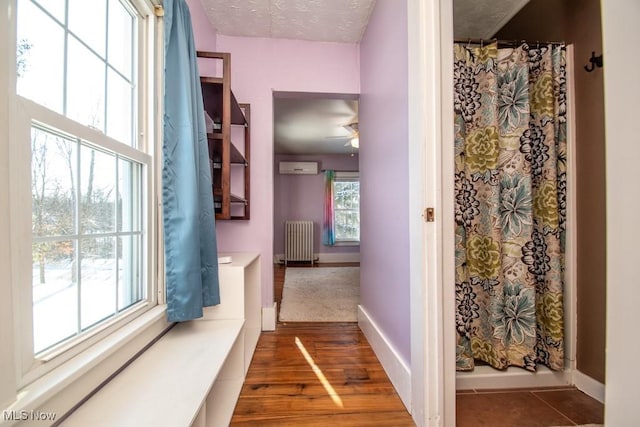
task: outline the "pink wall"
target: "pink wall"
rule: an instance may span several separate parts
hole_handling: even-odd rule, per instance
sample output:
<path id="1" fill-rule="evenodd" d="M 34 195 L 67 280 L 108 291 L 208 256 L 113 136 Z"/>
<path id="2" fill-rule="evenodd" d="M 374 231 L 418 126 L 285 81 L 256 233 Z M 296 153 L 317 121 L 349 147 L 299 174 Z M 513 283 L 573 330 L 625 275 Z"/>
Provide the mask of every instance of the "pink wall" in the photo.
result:
<path id="1" fill-rule="evenodd" d="M 273 225 L 274 221 L 273 162 L 273 91 L 287 91 L 358 94 L 360 90 L 359 70 L 359 53 L 357 44 L 327 43 L 279 39 L 233 37 L 217 34 L 216 51 L 231 52 L 231 85 L 238 101 L 251 104 L 252 125 L 251 132 L 251 221 L 219 221 L 217 225 L 218 251 L 254 251 L 260 253 L 262 262 L 262 306 L 271 306 L 273 302 L 273 244 L 274 240 Z M 197 48 L 211 40 L 213 33 L 207 21 L 194 18 L 199 14 L 205 15 L 199 0 L 187 0 L 192 14 Z"/>
<path id="2" fill-rule="evenodd" d="M 274 167 L 274 254 L 284 254 L 284 221 L 289 220 L 312 220 L 314 224 L 314 253 L 326 254 L 331 253 L 359 253 L 359 246 L 326 246 L 321 243 L 322 238 L 321 231 L 323 216 L 324 188 L 324 174 L 319 171 L 323 169 L 333 169 L 339 171 L 358 171 L 358 156 L 351 157 L 349 154 L 339 155 L 275 155 Z M 279 161 L 305 161 L 318 162 L 319 173 L 315 175 L 279 175 L 278 170 Z"/>
<path id="3" fill-rule="evenodd" d="M 407 6 L 406 1 L 388 0 L 377 0 L 360 48 L 361 64 L 361 92 L 359 114 L 361 140 L 368 142 L 360 148 L 361 207 L 361 304 L 406 362 L 410 362 L 409 239 L 408 118 L 408 41 Z"/>
<path id="4" fill-rule="evenodd" d="M 187 0 L 191 16 L 197 50 L 206 51 L 216 51 L 217 34 L 214 28 L 210 25 L 202 4 L 200 0 Z M 217 60 L 207 60 L 199 59 L 198 63 L 200 74 L 208 76 L 218 76 L 218 69 L 221 69 Z"/>

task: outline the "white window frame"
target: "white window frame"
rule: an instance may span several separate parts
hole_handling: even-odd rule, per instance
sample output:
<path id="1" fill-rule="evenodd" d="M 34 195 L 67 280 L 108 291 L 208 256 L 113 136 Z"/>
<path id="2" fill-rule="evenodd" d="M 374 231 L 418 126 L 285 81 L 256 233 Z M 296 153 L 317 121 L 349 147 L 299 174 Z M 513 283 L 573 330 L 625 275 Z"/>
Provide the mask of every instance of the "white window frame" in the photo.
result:
<path id="1" fill-rule="evenodd" d="M 163 45 L 162 34 L 154 14 L 154 3 L 149 0 L 126 0 L 139 15 L 139 23 L 137 29 L 138 51 L 137 84 L 137 108 L 138 149 L 114 140 L 101 132 L 78 123 L 16 94 L 16 79 L 15 66 L 10 69 L 10 96 L 14 98 L 11 111 L 10 148 L 10 197 L 12 272 L 14 319 L 14 340 L 17 388 L 21 389 L 78 355 L 93 348 L 107 337 L 163 302 L 164 283 L 158 275 L 158 259 L 159 245 L 157 215 L 157 184 L 160 175 L 158 162 L 160 127 L 157 112 L 161 104 L 157 100 L 162 92 L 162 57 Z M 84 333 L 40 354 L 36 358 L 33 351 L 31 200 L 31 130 L 33 122 L 42 124 L 96 145 L 141 164 L 142 190 L 144 194 L 141 205 L 143 222 L 143 256 L 141 268 L 146 294 L 146 298 Z M 16 39 L 16 19 L 14 14 L 12 20 L 12 40 L 15 53 Z M 14 11 L 18 0 L 12 0 Z"/>
<path id="2" fill-rule="evenodd" d="M 336 223 L 335 212 L 340 209 L 335 208 L 335 184 L 339 182 L 359 182 L 359 172 L 343 171 L 335 171 L 334 188 L 334 228 Z M 337 234 L 336 232 L 335 246 L 352 246 L 360 244 L 360 240 L 356 239 L 338 238 Z"/>

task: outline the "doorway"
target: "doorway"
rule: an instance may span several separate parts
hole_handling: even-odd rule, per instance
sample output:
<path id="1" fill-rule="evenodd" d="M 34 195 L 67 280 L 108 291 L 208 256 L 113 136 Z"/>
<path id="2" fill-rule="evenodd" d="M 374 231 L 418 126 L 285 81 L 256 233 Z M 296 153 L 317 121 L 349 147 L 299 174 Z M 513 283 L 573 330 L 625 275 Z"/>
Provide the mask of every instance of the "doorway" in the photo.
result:
<path id="1" fill-rule="evenodd" d="M 301 93 L 297 92 L 273 92 L 274 109 L 274 223 L 274 294 L 278 309 L 278 319 L 285 321 L 356 321 L 359 290 L 359 243 L 360 239 L 359 212 L 359 163 L 358 94 Z M 309 271 L 306 267 L 325 267 L 320 271 Z"/>

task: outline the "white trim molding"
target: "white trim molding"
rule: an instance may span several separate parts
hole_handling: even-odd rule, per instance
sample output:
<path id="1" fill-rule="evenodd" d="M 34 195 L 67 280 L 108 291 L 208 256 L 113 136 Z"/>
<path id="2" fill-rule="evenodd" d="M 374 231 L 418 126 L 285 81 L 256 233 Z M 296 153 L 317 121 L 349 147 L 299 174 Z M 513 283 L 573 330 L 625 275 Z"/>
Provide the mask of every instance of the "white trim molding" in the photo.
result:
<path id="1" fill-rule="evenodd" d="M 574 53 L 574 47 L 571 43 L 566 49 L 567 119 L 567 212 L 566 221 L 567 225 L 566 232 L 564 292 L 565 361 L 565 366 L 575 370 L 576 363 L 577 341 L 577 258 L 577 201 L 576 192 L 577 186 L 576 173 L 577 169 L 576 152 L 576 122 L 575 118 L 576 106 L 575 102 Z"/>
<path id="2" fill-rule="evenodd" d="M 58 418 L 72 409 L 102 383 L 106 381 L 123 366 L 171 326 L 166 319 L 166 306 L 157 306 L 143 314 L 90 348 L 20 390 L 17 398 L 7 407 L 2 409 L 7 412 L 14 413 L 37 411 L 55 413 Z"/>
<path id="3" fill-rule="evenodd" d="M 543 366 L 539 366 L 536 372 L 530 372 L 518 367 L 510 367 L 503 371 L 499 371 L 489 366 L 476 366 L 473 372 L 456 372 L 456 390 L 484 389 L 503 389 L 537 387 L 547 387 L 572 386 L 572 378 L 570 369 L 559 372 L 551 370 Z"/>
<path id="4" fill-rule="evenodd" d="M 343 263 L 360 262 L 360 253 L 319 253 L 315 255 L 319 263 Z"/>
<path id="5" fill-rule="evenodd" d="M 262 307 L 262 331 L 276 331 L 277 315 L 277 302 L 274 302 L 271 307 Z"/>
<path id="6" fill-rule="evenodd" d="M 409 368 L 399 355 L 398 351 L 392 346 L 391 342 L 378 327 L 361 305 L 358 305 L 358 324 L 368 341 L 405 406 L 410 413 L 411 411 L 411 373 Z"/>
<path id="7" fill-rule="evenodd" d="M 360 262 L 360 253 L 314 253 L 314 257 L 315 263 L 355 263 Z M 280 264 L 284 263 L 284 254 L 274 254 L 274 264 Z"/>
<path id="8" fill-rule="evenodd" d="M 420 190 L 424 196 L 416 196 L 411 205 L 419 209 L 410 213 L 416 221 L 411 223 L 412 233 L 421 232 L 422 248 L 411 251 L 412 263 L 419 263 L 422 271 L 412 270 L 411 285 L 411 356 L 413 419 L 419 427 L 443 427 L 455 426 L 455 329 L 454 186 L 453 177 L 454 153 L 453 144 L 443 142 L 453 141 L 454 128 L 453 117 L 453 2 L 449 0 L 424 1 L 420 0 L 408 0 L 409 71 L 409 133 L 410 147 L 415 144 L 423 146 L 423 166 L 412 171 L 422 177 L 423 187 L 412 187 L 414 191 Z M 434 208 L 436 214 L 433 222 L 425 222 L 421 215 L 427 207 Z M 418 227 L 418 220 L 422 222 L 422 227 Z"/>
<path id="9" fill-rule="evenodd" d="M 605 403 L 605 385 L 594 379 L 590 377 L 578 370 L 574 370 L 573 375 L 573 382 L 576 388 L 577 388 L 586 394 L 602 403 Z"/>
<path id="10" fill-rule="evenodd" d="M 10 187 L 10 142 L 12 138 L 10 127 L 12 121 L 13 107 L 15 96 L 15 74 L 8 71 L 16 69 L 15 58 L 16 35 L 14 19 L 12 19 L 12 11 L 15 11 L 15 0 L 0 0 L 0 235 L 5 236 L 11 236 L 11 206 L 9 202 Z M 9 245 L 4 237 L 5 243 L 0 246 L 0 269 L 3 273 L 0 279 L 0 335 L 4 343 L 0 348 L 0 407 L 16 399 L 17 380 L 14 368 L 17 357 L 14 351 L 14 318 L 17 308 L 14 302 L 14 293 L 11 278 L 13 274 L 12 268 L 13 258 L 17 255 L 12 253 Z"/>

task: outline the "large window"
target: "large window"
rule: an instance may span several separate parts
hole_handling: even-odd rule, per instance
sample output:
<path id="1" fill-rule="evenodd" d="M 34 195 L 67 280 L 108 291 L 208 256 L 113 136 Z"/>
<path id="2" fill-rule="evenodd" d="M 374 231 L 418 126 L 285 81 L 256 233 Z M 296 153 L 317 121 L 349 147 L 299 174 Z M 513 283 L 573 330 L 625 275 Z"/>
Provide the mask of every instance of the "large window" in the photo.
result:
<path id="1" fill-rule="evenodd" d="M 32 132 L 32 201 L 33 319 L 34 351 L 38 353 L 82 332 L 145 298 L 141 271 L 142 241 L 142 220 L 140 204 L 142 164 L 122 157 L 117 153 L 99 150 L 77 138 L 55 133 L 50 129 L 34 125 Z"/>
<path id="2" fill-rule="evenodd" d="M 82 124 L 94 128 L 123 143 L 134 146 L 138 143 L 134 137 L 136 129 L 136 106 L 138 38 L 135 30 L 138 26 L 138 17 L 132 8 L 119 0 L 59 0 L 55 1 L 31 0 L 18 0 L 17 58 L 18 62 L 17 93 Z"/>
<path id="3" fill-rule="evenodd" d="M 336 242 L 359 242 L 360 238 L 360 223 L 359 200 L 360 198 L 358 173 L 342 172 L 336 172 L 333 191 L 334 199 L 334 216 L 335 238 Z"/>
<path id="4" fill-rule="evenodd" d="M 151 79 L 140 71 L 152 69 L 148 19 L 152 10 L 143 0 L 17 0 L 16 90 L 28 120 L 29 132 L 17 131 L 29 138 L 31 191 L 31 284 L 20 294 L 28 296 L 28 324 L 32 329 L 32 340 L 21 347 L 34 358 L 46 360 L 153 305 L 156 298 L 150 281 L 152 257 L 149 232 L 152 228 L 153 127 L 145 119 Z"/>

